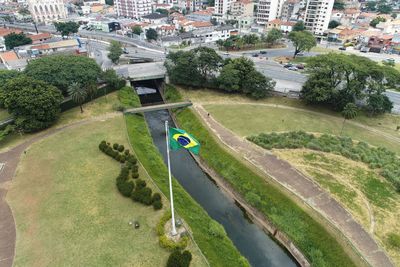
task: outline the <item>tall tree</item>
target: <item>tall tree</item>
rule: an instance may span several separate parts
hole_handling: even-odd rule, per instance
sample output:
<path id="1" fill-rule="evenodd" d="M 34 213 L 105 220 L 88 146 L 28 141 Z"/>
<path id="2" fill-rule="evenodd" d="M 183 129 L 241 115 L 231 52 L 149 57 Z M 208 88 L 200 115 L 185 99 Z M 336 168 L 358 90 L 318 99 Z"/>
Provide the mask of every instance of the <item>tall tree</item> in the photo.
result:
<path id="1" fill-rule="evenodd" d="M 306 29 L 303 21 L 298 21 L 293 27 L 292 31 L 304 31 Z"/>
<path id="2" fill-rule="evenodd" d="M 151 28 L 147 30 L 146 31 L 146 38 L 149 40 L 156 40 L 158 39 L 158 35 L 157 31 Z"/>
<path id="3" fill-rule="evenodd" d="M 68 88 L 68 93 L 69 95 L 75 103 L 79 104 L 81 112 L 82 114 L 83 112 L 83 104 L 85 101 L 87 97 L 87 90 L 80 84 L 76 82 L 73 82 Z"/>
<path id="4" fill-rule="evenodd" d="M 294 57 L 296 57 L 298 53 L 305 51 L 308 51 L 315 46 L 317 45 L 316 40 L 312 33 L 311 33 L 307 31 L 292 31 L 289 35 L 289 39 L 292 41 L 295 48 Z"/>
<path id="5" fill-rule="evenodd" d="M 74 82 L 81 84 L 96 83 L 101 74 L 101 69 L 97 63 L 92 59 L 87 57 L 67 55 L 55 55 L 37 59 L 30 61 L 24 71 L 27 76 L 42 80 L 57 87 L 62 91 L 64 95 L 67 95 L 67 88 Z"/>
<path id="6" fill-rule="evenodd" d="M 59 115 L 60 111 L 60 104 L 63 98 L 59 90 L 53 86 L 41 81 L 22 75 L 6 81 L 2 89 L 4 92 L 4 105 L 10 114 L 14 116 L 16 125 L 20 129 L 25 132 L 34 132 L 49 127 L 55 122 Z"/>
<path id="7" fill-rule="evenodd" d="M 140 35 L 143 31 L 141 27 L 142 26 L 136 25 L 132 27 L 132 32 L 137 35 Z"/>
<path id="8" fill-rule="evenodd" d="M 380 13 L 384 14 L 388 14 L 392 13 L 393 9 L 391 5 L 387 4 L 379 4 L 377 11 Z"/>
<path id="9" fill-rule="evenodd" d="M 345 122 L 346 120 L 355 118 L 357 116 L 358 110 L 357 106 L 353 103 L 347 103 L 344 108 L 342 112 L 341 113 L 344 118 L 342 125 L 341 131 L 340 134 L 341 136 L 344 128 Z"/>
<path id="10" fill-rule="evenodd" d="M 266 38 L 265 39 L 268 44 L 276 44 L 274 43 L 283 37 L 283 36 L 282 32 L 280 30 L 273 28 L 268 33 Z"/>
<path id="11" fill-rule="evenodd" d="M 249 35 L 245 35 L 242 37 L 245 44 L 256 45 L 259 41 L 259 37 L 255 34 L 247 34 Z"/>
<path id="12" fill-rule="evenodd" d="M 376 11 L 376 7 L 377 5 L 376 1 L 367 1 L 366 6 L 367 10 L 370 11 Z"/>
<path id="13" fill-rule="evenodd" d="M 341 23 L 335 20 L 331 20 L 329 23 L 328 27 L 329 29 L 333 29 L 341 25 Z"/>
<path id="14" fill-rule="evenodd" d="M 109 53 L 108 54 L 108 58 L 115 64 L 119 61 L 120 57 L 123 53 L 123 51 L 121 43 L 117 41 L 112 40 L 108 49 Z"/>
<path id="15" fill-rule="evenodd" d="M 211 78 L 213 77 L 212 73 L 214 73 L 218 70 L 219 66 L 222 62 L 222 58 L 218 55 L 214 49 L 206 47 L 199 47 L 192 50 L 196 59 L 197 70 L 198 69 L 199 70 L 202 77 L 205 82 Z"/>
<path id="16" fill-rule="evenodd" d="M 10 33 L 4 37 L 4 42 L 6 46 L 7 49 L 12 49 L 19 46 L 30 44 L 32 44 L 32 39 L 28 37 L 23 33 Z"/>
<path id="17" fill-rule="evenodd" d="M 59 32 L 60 32 L 62 36 L 68 36 L 73 33 L 77 33 L 79 29 L 79 24 L 75 22 L 71 21 L 67 21 L 69 22 L 55 22 L 54 25 L 58 33 Z"/>

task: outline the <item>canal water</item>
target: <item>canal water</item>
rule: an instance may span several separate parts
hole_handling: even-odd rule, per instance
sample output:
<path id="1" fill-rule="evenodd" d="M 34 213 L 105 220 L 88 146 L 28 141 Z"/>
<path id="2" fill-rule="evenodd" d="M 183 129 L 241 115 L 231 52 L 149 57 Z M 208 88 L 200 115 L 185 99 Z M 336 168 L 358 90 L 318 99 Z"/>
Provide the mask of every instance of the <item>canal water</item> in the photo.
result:
<path id="1" fill-rule="evenodd" d="M 171 159 L 171 169 L 173 175 L 190 195 L 204 208 L 211 217 L 223 225 L 229 237 L 244 257 L 246 257 L 252 266 L 257 267 L 294 267 L 298 265 L 293 258 L 267 234 L 260 228 L 247 219 L 242 210 L 227 196 L 222 192 L 202 170 L 188 152 L 184 149 L 176 151 L 171 151 L 170 155 Z M 165 121 L 169 121 L 170 126 L 174 125 L 167 110 L 150 112 L 145 113 L 145 118 L 149 127 L 153 140 L 166 162 Z M 140 95 L 141 101 L 146 102 L 151 98 L 149 95 Z"/>

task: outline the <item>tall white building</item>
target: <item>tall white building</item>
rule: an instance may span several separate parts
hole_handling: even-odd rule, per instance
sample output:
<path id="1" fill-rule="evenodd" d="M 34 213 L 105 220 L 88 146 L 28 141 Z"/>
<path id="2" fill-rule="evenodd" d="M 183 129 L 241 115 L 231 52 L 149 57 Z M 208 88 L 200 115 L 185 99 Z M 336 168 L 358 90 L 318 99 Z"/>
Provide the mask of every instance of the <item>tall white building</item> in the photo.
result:
<path id="1" fill-rule="evenodd" d="M 116 10 L 117 15 L 120 16 L 131 18 L 139 18 L 148 14 L 152 13 L 152 1 L 150 0 L 115 0 L 114 2 L 114 6 Z"/>
<path id="2" fill-rule="evenodd" d="M 285 0 L 259 0 L 258 4 L 257 13 L 257 23 L 261 25 L 266 25 L 268 22 L 273 20 L 281 16 L 283 4 L 284 4 Z"/>
<path id="3" fill-rule="evenodd" d="M 67 11 L 64 4 L 64 0 L 28 0 L 27 3 L 33 19 L 37 22 L 45 22 L 45 23 L 60 19 L 67 17 Z"/>
<path id="4" fill-rule="evenodd" d="M 323 35 L 328 28 L 329 22 L 331 17 L 334 1 L 335 0 L 308 0 L 305 16 L 305 20 L 304 22 L 307 29 L 308 30 L 317 35 Z"/>
<path id="5" fill-rule="evenodd" d="M 235 0 L 215 0 L 214 13 L 215 15 L 224 16 L 227 14 L 228 10 L 230 10 L 230 7 L 233 2 L 235 2 Z"/>

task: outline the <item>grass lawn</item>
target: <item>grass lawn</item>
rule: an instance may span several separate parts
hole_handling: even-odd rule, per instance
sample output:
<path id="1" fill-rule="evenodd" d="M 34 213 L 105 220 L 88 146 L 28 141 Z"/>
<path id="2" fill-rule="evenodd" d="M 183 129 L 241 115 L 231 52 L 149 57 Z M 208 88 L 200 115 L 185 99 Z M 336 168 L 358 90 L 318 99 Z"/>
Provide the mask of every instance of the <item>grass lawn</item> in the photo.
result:
<path id="1" fill-rule="evenodd" d="M 31 146 L 26 155 L 23 156 L 7 197 L 14 214 L 17 226 L 17 240 L 15 266 L 96 266 L 165 266 L 169 252 L 159 246 L 155 227 L 164 210 L 154 212 L 153 208 L 136 203 L 127 198 L 123 198 L 116 188 L 115 179 L 119 172 L 119 164 L 99 151 L 98 146 L 99 142 L 104 139 L 127 145 L 123 116 L 112 119 L 88 124 L 72 128 L 47 138 Z M 194 255 L 193 266 L 206 266 L 196 248 L 191 245 L 190 249 Z M 133 230 L 127 223 L 133 219 L 138 220 L 141 226 L 139 230 Z M 140 169 L 140 178 L 148 180 L 142 167 Z"/>
<path id="2" fill-rule="evenodd" d="M 86 119 L 88 119 L 94 116 L 99 116 L 113 111 L 113 106 L 119 103 L 116 91 L 105 96 L 98 98 L 91 102 L 83 105 L 84 112 L 82 113 L 80 112 L 80 108 L 76 107 L 62 113 L 58 121 L 50 128 L 57 128 L 67 124 Z M 14 133 L 7 136 L 2 140 L 0 142 L 0 152 L 7 150 L 27 140 L 38 134 L 42 134 L 47 131 L 45 130 L 38 133 L 28 134 L 22 134 Z"/>
<path id="3" fill-rule="evenodd" d="M 391 245 L 389 237 L 391 234 L 400 233 L 400 222 L 398 219 L 400 207 L 400 195 L 395 190 L 392 185 L 363 163 L 353 161 L 341 156 L 326 153 L 303 149 L 274 149 L 273 153 L 293 164 L 296 168 L 315 180 L 322 187 L 328 191 L 345 207 L 351 212 L 354 218 L 381 243 L 397 265 L 400 265 L 400 247 L 395 247 Z"/>
<path id="4" fill-rule="evenodd" d="M 226 104 L 222 105 L 214 104 L 204 106 L 211 115 L 225 126 L 241 136 L 246 136 L 253 135 L 265 132 L 277 132 L 302 130 L 307 132 L 322 133 L 327 133 L 335 135 L 340 135 L 343 119 L 338 117 L 326 116 L 323 114 L 318 114 L 305 111 L 293 110 L 276 107 L 257 105 Z M 394 140 L 386 138 L 378 133 L 372 132 L 350 123 L 346 123 L 342 134 L 357 140 L 361 140 L 376 146 L 383 146 L 400 154 L 400 143 Z"/>

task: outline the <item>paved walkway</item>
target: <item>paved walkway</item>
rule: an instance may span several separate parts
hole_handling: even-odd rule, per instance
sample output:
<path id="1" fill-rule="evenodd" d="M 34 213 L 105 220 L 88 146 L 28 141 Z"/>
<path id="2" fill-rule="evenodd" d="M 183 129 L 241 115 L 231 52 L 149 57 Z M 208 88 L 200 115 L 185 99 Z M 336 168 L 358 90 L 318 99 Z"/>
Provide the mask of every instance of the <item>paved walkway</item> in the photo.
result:
<path id="1" fill-rule="evenodd" d="M 291 192 L 296 195 L 311 207 L 321 214 L 341 231 L 371 266 L 388 267 L 393 267 L 393 264 L 383 250 L 379 247 L 375 241 L 352 217 L 343 207 L 326 192 L 311 180 L 292 167 L 288 162 L 279 159 L 265 150 L 237 136 L 216 121 L 211 117 L 207 115 L 207 111 L 200 105 L 194 105 L 194 107 L 211 130 L 215 133 L 219 140 L 242 156 Z"/>
<path id="2" fill-rule="evenodd" d="M 66 125 L 59 128 L 50 129 L 45 132 L 30 139 L 5 152 L 0 153 L 0 163 L 4 163 L 3 167 L 0 171 L 0 247 L 0 267 L 12 267 L 15 254 L 16 231 L 14 219 L 12 212 L 5 198 L 9 188 L 22 154 L 28 147 L 34 143 L 61 131 L 84 124 L 91 122 L 111 118 L 122 114 L 120 113 L 112 113 L 96 117 Z"/>

